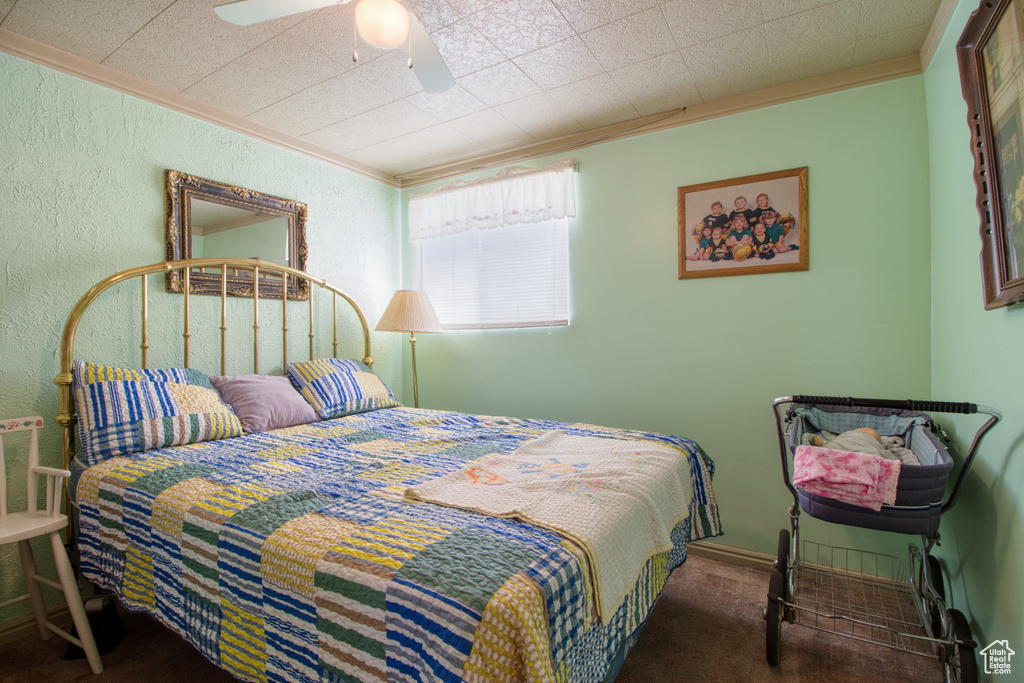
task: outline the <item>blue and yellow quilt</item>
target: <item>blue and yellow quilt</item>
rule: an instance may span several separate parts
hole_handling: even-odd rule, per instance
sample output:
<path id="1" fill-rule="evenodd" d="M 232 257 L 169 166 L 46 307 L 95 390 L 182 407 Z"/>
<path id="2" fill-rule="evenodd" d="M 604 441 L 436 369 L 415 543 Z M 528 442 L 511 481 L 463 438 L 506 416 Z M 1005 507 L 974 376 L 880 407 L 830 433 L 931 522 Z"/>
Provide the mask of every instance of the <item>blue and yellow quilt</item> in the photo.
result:
<path id="1" fill-rule="evenodd" d="M 711 485 L 712 464 L 695 443 L 676 437 L 575 424 L 480 416 L 405 408 L 390 408 L 276 431 L 114 457 L 85 470 L 78 484 L 81 570 L 92 582 L 117 593 L 126 608 L 151 613 L 221 667 L 247 681 L 603 681 L 621 647 L 642 624 L 672 570 L 685 560 L 687 541 L 720 534 L 717 507 Z M 673 548 L 650 559 L 633 588 L 607 625 L 598 620 L 588 590 L 586 556 L 558 534 L 522 522 L 405 499 L 401 493 L 408 487 L 454 472 L 468 462 L 493 453 L 511 453 L 522 443 L 556 429 L 568 434 L 660 442 L 677 448 L 688 459 L 693 486 L 690 515 L 672 531 Z"/>

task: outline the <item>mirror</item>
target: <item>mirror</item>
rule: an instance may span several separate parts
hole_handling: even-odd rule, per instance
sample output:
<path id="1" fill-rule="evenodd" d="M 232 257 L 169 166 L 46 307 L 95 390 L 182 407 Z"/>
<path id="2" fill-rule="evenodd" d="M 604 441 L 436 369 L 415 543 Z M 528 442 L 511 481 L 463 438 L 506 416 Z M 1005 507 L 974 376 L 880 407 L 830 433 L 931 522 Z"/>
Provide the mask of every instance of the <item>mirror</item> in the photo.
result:
<path id="1" fill-rule="evenodd" d="M 166 260 L 198 258 L 250 258 L 275 263 L 304 271 L 307 252 L 305 237 L 306 204 L 284 199 L 167 169 L 166 174 Z M 210 268 L 192 268 L 189 274 L 190 293 L 221 295 L 221 268 Z M 253 280 L 251 271 L 230 269 L 226 278 L 228 296 L 252 296 Z M 281 299 L 283 280 L 279 274 L 260 272 L 259 298 Z M 286 279 L 288 299 L 305 300 L 308 296 L 308 282 L 289 275 Z M 179 270 L 167 274 L 167 292 L 183 291 L 183 272 Z"/>

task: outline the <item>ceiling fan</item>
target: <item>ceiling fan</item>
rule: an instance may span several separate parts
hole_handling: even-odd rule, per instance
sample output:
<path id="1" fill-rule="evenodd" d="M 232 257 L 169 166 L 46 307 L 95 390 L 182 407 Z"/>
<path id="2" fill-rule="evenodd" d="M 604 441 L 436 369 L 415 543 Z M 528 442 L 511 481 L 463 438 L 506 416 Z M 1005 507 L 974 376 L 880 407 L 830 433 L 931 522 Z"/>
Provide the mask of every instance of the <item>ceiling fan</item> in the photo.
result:
<path id="1" fill-rule="evenodd" d="M 409 57 L 408 63 L 428 94 L 444 92 L 455 85 L 454 79 L 419 17 L 397 0 L 355 0 L 354 14 L 356 30 L 367 43 L 385 49 L 407 46 Z M 353 0 L 237 0 L 214 6 L 215 11 L 221 19 L 241 26 L 245 26 L 302 12 L 351 3 Z M 353 48 L 353 61 L 358 60 L 358 52 Z"/>

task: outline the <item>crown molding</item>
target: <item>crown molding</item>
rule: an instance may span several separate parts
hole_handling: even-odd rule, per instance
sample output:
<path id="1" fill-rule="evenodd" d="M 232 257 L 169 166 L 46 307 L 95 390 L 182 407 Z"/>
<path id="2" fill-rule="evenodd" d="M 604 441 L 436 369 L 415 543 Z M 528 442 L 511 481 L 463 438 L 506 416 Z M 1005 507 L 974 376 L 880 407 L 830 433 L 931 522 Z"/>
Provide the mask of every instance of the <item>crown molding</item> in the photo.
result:
<path id="1" fill-rule="evenodd" d="M 436 166 L 396 175 L 402 189 L 445 180 L 469 173 L 578 149 L 602 143 L 650 133 L 834 92 L 921 74 L 921 56 L 917 54 L 868 65 L 737 96 L 619 123 L 564 137 L 466 161 Z"/>
<path id="2" fill-rule="evenodd" d="M 947 28 L 958 3 L 958 0 L 942 0 L 920 52 L 920 57 L 923 71 L 927 69 Z"/>
<path id="3" fill-rule="evenodd" d="M 267 143 L 396 188 L 400 186 L 399 182 L 391 175 L 290 135 L 281 132 L 136 78 L 78 56 L 57 49 L 0 27 L 0 51 L 81 79 L 134 97 Z"/>

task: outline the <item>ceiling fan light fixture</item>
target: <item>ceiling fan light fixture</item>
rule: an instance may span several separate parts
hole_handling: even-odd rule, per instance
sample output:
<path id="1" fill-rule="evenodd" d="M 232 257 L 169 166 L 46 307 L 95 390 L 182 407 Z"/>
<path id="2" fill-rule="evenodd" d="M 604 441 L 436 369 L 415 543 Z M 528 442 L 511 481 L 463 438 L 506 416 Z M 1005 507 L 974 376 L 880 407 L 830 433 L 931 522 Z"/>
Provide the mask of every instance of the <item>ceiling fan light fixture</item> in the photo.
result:
<path id="1" fill-rule="evenodd" d="M 409 11 L 400 3 L 395 0 L 357 0 L 354 10 L 356 27 L 361 37 L 368 43 L 378 48 L 391 49 L 402 45 L 408 38 L 410 27 Z"/>

